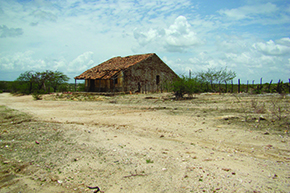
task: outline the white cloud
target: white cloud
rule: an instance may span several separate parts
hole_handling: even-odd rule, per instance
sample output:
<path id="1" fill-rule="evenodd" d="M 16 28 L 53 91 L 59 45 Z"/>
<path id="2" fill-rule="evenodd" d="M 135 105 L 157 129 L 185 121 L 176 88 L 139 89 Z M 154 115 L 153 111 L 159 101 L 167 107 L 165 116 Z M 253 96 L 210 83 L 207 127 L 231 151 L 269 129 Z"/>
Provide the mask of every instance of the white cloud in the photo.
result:
<path id="1" fill-rule="evenodd" d="M 34 11 L 30 14 L 33 16 L 38 19 L 46 21 L 51 21 L 55 22 L 57 20 L 57 16 L 50 12 L 41 10 L 38 10 Z"/>
<path id="2" fill-rule="evenodd" d="M 288 45 L 284 45 L 286 44 L 284 43 L 289 44 L 289 39 L 285 38 L 281 39 L 277 42 L 283 43 L 281 44 L 276 44 L 273 40 L 269 40 L 269 41 L 265 43 L 261 42 L 255 43 L 253 46 L 255 49 L 267 55 L 271 55 L 275 56 L 282 55 L 289 55 L 290 51 L 290 46 Z"/>
<path id="3" fill-rule="evenodd" d="M 252 71 L 254 75 L 265 69 L 281 69 L 281 76 L 288 79 L 289 73 L 284 69 L 289 69 L 289 54 L 290 40 L 288 36 L 290 19 L 289 10 L 289 5 L 280 1 L 271 1 L 271 3 L 265 3 L 261 0 L 256 0 L 246 4 L 244 0 L 238 4 L 233 1 L 229 6 L 216 3 L 209 4 L 205 1 L 196 6 L 192 0 L 161 0 L 157 1 L 151 0 L 118 0 L 82 1 L 76 0 L 62 1 L 58 0 L 50 1 L 43 0 L 31 1 L 3 0 L 0 3 L 0 16 L 1 26 L 6 26 L 9 31 L 5 36 L 11 35 L 18 38 L 0 38 L 0 54 L 1 75 L 14 70 L 24 71 L 33 68 L 40 71 L 45 70 L 59 70 L 73 77 L 95 65 L 112 57 L 119 55 L 123 56 L 140 53 L 156 52 L 159 56 L 163 57 L 166 63 L 178 73 L 188 73 L 188 68 L 196 71 L 214 67 L 226 67 L 236 71 L 239 77 L 244 79 Z M 224 6 L 223 10 L 218 11 L 215 7 Z M 270 76 L 271 72 L 267 72 L 262 76 Z M 210 11 L 204 7 L 211 7 Z"/>
<path id="4" fill-rule="evenodd" d="M 185 58 L 171 59 L 166 58 L 167 63 L 172 66 L 173 69 L 178 69 L 178 74 L 188 74 L 188 69 L 191 69 L 193 73 L 207 70 L 209 68 L 215 68 L 219 69 L 225 67 L 236 72 L 238 78 L 242 80 L 242 82 L 246 82 L 246 80 L 259 80 L 262 76 L 264 81 L 269 81 L 272 79 L 275 81 L 279 79 L 284 79 L 288 80 L 290 69 L 290 54 L 288 43 L 289 43 L 289 38 L 284 38 L 274 41 L 270 40 L 267 42 L 255 42 L 251 39 L 244 39 L 243 37 L 231 36 L 225 36 L 219 39 L 215 46 L 217 47 L 211 51 L 202 51 L 196 54 L 192 57 Z"/>
<path id="5" fill-rule="evenodd" d="M 31 51 L 23 52 L 24 53 L 19 52 L 12 55 L 0 56 L 0 67 L 1 71 L 11 72 L 15 72 L 18 77 L 20 73 L 27 71 L 41 71 L 50 70 L 54 71 L 57 70 L 69 75 L 74 76 L 94 66 L 93 56 L 93 52 L 86 52 L 80 55 L 70 62 L 63 58 L 59 59 L 48 59 L 44 60 L 40 59 L 34 59 L 33 56 L 35 53 Z"/>
<path id="6" fill-rule="evenodd" d="M 256 15 L 265 15 L 273 13 L 277 11 L 278 9 L 276 5 L 268 2 L 269 3 L 264 4 L 254 5 L 248 5 L 233 9 L 226 9 L 218 11 L 221 15 L 224 15 L 228 17 L 229 18 L 237 20 L 245 19 L 249 19 Z"/>
<path id="7" fill-rule="evenodd" d="M 159 51 L 164 49 L 170 52 L 182 52 L 191 47 L 196 46 L 202 45 L 204 43 L 198 36 L 194 31 L 184 16 L 180 16 L 175 19 L 173 24 L 168 27 L 160 29 L 160 28 L 145 30 L 136 29 L 134 32 L 134 37 L 137 41 L 141 47 L 148 46 L 146 45 L 153 46 L 159 46 Z"/>
<path id="8" fill-rule="evenodd" d="M 28 51 L 24 52 L 19 52 L 12 55 L 10 55 L 0 56 L 0 65 L 2 70 L 7 71 L 15 71 L 19 72 L 20 71 L 35 70 L 39 70 L 47 67 L 45 61 L 41 59 L 33 59 L 32 55 L 35 54 L 31 51 Z"/>
<path id="9" fill-rule="evenodd" d="M 154 29 L 150 28 L 152 29 L 150 29 L 146 32 L 140 31 L 142 30 L 135 29 L 134 32 L 134 38 L 138 41 L 139 45 L 144 46 L 145 46 L 153 41 L 157 41 L 154 39 L 158 38 L 159 34 L 158 30 Z"/>
<path id="10" fill-rule="evenodd" d="M 288 37 L 284 38 L 282 38 L 278 40 L 274 41 L 277 43 L 281 45 L 289 46 L 290 48 L 290 38 Z"/>
<path id="11" fill-rule="evenodd" d="M 252 44 L 251 40 L 245 39 L 245 38 L 241 36 L 231 35 L 224 35 L 216 37 L 216 40 L 215 45 L 218 47 L 216 48 L 222 52 L 231 53 L 240 53 L 248 49 Z"/>
<path id="12" fill-rule="evenodd" d="M 203 42 L 199 39 L 197 35 L 193 30 L 187 20 L 184 16 L 181 16 L 177 17 L 174 23 L 167 29 L 165 29 L 165 40 L 167 45 L 166 49 L 170 51 L 181 51 L 188 47 L 189 47 L 197 45 L 201 45 Z"/>
<path id="13" fill-rule="evenodd" d="M 77 72 L 84 71 L 91 67 L 94 63 L 93 58 L 93 52 L 86 52 L 80 55 L 75 59 L 68 64 L 67 69 L 68 72 Z"/>

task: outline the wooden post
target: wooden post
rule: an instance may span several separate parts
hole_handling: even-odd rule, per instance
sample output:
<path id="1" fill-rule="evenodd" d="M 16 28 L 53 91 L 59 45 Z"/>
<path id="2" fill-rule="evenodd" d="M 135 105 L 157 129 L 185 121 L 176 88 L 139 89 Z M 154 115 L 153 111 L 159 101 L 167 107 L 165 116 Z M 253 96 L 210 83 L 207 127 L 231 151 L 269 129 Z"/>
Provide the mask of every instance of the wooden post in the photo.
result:
<path id="1" fill-rule="evenodd" d="M 189 79 L 191 79 L 191 70 L 189 70 Z"/>
<path id="2" fill-rule="evenodd" d="M 101 91 L 101 79 L 99 79 L 99 89 L 98 89 L 100 93 Z"/>
<path id="3" fill-rule="evenodd" d="M 115 95 L 115 78 L 114 76 L 112 80 L 113 82 L 113 95 Z"/>
<path id="4" fill-rule="evenodd" d="M 249 81 L 247 79 L 247 94 L 248 92 L 248 87 Z"/>
<path id="5" fill-rule="evenodd" d="M 261 91 L 262 91 L 263 86 L 262 85 L 262 78 L 260 78 L 260 85 L 258 86 L 257 87 L 258 90 Z"/>
<path id="6" fill-rule="evenodd" d="M 271 80 L 269 84 L 268 91 L 270 94 L 270 90 L 271 84 L 273 80 Z"/>
<path id="7" fill-rule="evenodd" d="M 254 81 L 253 79 L 252 84 L 254 86 L 255 79 Z"/>
<path id="8" fill-rule="evenodd" d="M 280 87 L 280 78 L 277 85 L 277 91 L 280 95 L 281 92 Z"/>
<path id="9" fill-rule="evenodd" d="M 290 78 L 289 80 L 289 94 L 290 92 Z"/>
<path id="10" fill-rule="evenodd" d="M 76 93 L 77 83 L 77 79 L 75 79 L 75 91 Z"/>
<path id="11" fill-rule="evenodd" d="M 233 94 L 233 80 L 231 80 L 231 84 L 232 86 L 231 91 Z"/>
<path id="12" fill-rule="evenodd" d="M 240 93 L 240 79 L 238 79 L 238 93 Z"/>

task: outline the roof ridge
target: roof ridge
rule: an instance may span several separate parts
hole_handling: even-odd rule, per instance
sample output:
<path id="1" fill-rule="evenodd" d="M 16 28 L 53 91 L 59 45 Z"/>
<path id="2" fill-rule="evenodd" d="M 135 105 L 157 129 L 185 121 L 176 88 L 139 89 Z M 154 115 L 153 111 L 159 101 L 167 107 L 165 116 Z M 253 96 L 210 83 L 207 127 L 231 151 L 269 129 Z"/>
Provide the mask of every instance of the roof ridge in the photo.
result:
<path id="1" fill-rule="evenodd" d="M 89 77 L 93 79 L 97 79 L 102 78 L 107 75 L 104 75 L 107 71 L 108 73 L 108 76 L 112 76 L 112 73 L 109 73 L 108 71 L 117 71 L 123 70 L 128 68 L 150 57 L 150 56 L 157 55 L 154 53 L 148 53 L 144 54 L 132 55 L 121 57 L 122 56 L 117 56 L 105 61 L 94 67 L 89 69 L 80 75 L 74 78 L 77 79 L 84 79 L 87 77 Z"/>

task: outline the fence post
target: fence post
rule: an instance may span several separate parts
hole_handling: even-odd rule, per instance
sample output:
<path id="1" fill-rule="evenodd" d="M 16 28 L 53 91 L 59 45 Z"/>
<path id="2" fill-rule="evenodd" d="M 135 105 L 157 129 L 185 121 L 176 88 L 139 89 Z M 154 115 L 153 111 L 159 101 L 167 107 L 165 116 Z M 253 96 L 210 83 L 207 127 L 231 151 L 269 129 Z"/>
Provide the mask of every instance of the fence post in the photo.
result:
<path id="1" fill-rule="evenodd" d="M 233 80 L 231 80 L 231 84 L 232 86 L 231 91 L 233 94 Z"/>
<path id="2" fill-rule="evenodd" d="M 277 85 L 277 91 L 280 95 L 281 92 L 280 87 L 280 78 Z"/>
<path id="3" fill-rule="evenodd" d="M 289 79 L 289 94 L 290 92 L 290 77 Z"/>
<path id="4" fill-rule="evenodd" d="M 249 81 L 247 79 L 247 94 L 248 92 L 248 87 Z"/>
<path id="5" fill-rule="evenodd" d="M 227 93 L 227 81 L 225 81 L 225 85 L 226 89 L 225 93 Z M 290 79 L 289 80 L 290 82 Z"/>
<path id="6" fill-rule="evenodd" d="M 238 93 L 240 93 L 240 79 L 238 79 Z"/>
<path id="7" fill-rule="evenodd" d="M 271 80 L 269 84 L 268 91 L 270 94 L 270 90 L 271 84 L 273 80 Z"/>

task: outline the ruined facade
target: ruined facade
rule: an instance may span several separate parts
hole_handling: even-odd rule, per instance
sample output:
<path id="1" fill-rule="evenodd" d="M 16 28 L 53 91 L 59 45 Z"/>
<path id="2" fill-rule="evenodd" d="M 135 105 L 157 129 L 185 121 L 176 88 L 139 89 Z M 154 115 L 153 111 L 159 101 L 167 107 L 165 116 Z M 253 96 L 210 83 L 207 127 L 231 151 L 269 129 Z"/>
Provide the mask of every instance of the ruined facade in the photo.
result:
<path id="1" fill-rule="evenodd" d="M 149 54 L 135 55 L 131 56 L 121 57 L 115 57 L 104 62 L 86 71 L 80 75 L 74 78 L 77 79 L 85 79 L 86 90 L 90 92 L 157 92 L 162 90 L 165 82 L 170 81 L 177 77 L 173 70 L 166 65 L 155 53 L 151 53 Z"/>

